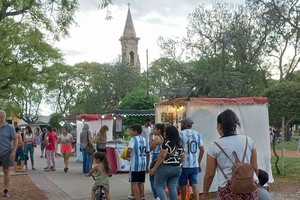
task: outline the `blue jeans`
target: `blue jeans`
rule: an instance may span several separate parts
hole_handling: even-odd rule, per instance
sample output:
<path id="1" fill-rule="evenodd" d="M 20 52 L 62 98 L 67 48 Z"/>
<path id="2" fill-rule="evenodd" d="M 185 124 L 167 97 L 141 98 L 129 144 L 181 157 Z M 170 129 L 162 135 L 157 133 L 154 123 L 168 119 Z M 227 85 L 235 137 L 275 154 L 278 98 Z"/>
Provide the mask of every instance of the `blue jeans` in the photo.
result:
<path id="1" fill-rule="evenodd" d="M 33 157 L 34 152 L 34 148 L 32 144 L 25 144 L 24 151 L 24 152 L 27 156 L 31 156 L 30 157 L 32 167 L 34 167 L 34 155 Z M 24 163 L 27 168 L 27 160 L 25 157 L 25 163 Z M 28 155 L 28 151 L 29 151 L 29 155 Z"/>
<path id="2" fill-rule="evenodd" d="M 156 190 L 157 194 L 160 199 L 161 200 L 167 200 L 167 196 L 164 188 L 166 184 L 168 187 L 169 192 L 170 200 L 175 200 L 179 197 L 177 197 L 178 193 L 177 188 L 177 183 L 182 170 L 182 168 L 178 166 L 173 166 L 165 165 L 161 164 L 157 169 L 155 174 L 154 181 L 154 186 Z"/>
<path id="3" fill-rule="evenodd" d="M 154 181 L 155 173 L 152 177 L 152 175 L 149 175 L 150 184 L 154 198 L 157 198 L 157 196 L 158 198 L 157 193 L 154 186 Z M 152 157 L 151 162 L 152 162 L 156 159 L 157 159 L 159 154 L 153 154 Z"/>
<path id="4" fill-rule="evenodd" d="M 91 158 L 90 160 L 90 155 L 87 154 L 86 148 L 82 148 L 81 151 L 82 149 L 83 164 L 83 173 L 85 174 L 89 173 L 90 169 L 90 164 Z"/>

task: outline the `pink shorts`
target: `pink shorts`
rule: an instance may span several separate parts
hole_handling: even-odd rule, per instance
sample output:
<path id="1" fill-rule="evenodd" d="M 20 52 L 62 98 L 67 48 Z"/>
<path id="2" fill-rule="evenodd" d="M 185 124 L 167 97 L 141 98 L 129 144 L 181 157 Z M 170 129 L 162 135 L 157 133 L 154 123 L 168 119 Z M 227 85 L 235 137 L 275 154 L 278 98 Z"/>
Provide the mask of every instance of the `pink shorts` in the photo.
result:
<path id="1" fill-rule="evenodd" d="M 63 153 L 72 152 L 72 148 L 71 144 L 61 144 L 61 153 Z"/>

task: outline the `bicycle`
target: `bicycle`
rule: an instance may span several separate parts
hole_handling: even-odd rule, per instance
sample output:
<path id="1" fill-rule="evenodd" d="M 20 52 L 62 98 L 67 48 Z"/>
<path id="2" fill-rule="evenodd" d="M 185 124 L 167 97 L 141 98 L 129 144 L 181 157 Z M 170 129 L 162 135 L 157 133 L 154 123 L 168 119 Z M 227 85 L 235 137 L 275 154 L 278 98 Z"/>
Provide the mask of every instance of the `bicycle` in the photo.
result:
<path id="1" fill-rule="evenodd" d="M 102 185 L 98 186 L 97 187 L 97 188 L 95 192 L 96 200 L 105 200 L 106 199 L 104 191 L 104 186 Z M 96 179 L 94 175 L 93 174 L 92 176 L 95 181 Z"/>

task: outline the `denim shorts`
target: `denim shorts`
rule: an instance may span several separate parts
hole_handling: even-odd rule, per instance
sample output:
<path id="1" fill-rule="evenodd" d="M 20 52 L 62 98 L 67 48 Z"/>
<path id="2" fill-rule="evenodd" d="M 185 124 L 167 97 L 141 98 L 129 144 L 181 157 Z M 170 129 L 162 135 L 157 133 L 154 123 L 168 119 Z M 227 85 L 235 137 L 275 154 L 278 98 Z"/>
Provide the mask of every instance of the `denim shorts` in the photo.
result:
<path id="1" fill-rule="evenodd" d="M 182 172 L 179 179 L 179 187 L 186 185 L 188 180 L 189 180 L 189 184 L 192 185 L 197 184 L 198 182 L 198 177 L 199 171 L 198 173 L 198 169 L 197 167 L 195 168 L 182 168 Z"/>
<path id="2" fill-rule="evenodd" d="M 18 162 L 20 159 L 20 161 L 24 161 L 25 160 L 24 151 L 22 147 L 18 147 L 16 151 L 15 160 L 15 162 Z"/>

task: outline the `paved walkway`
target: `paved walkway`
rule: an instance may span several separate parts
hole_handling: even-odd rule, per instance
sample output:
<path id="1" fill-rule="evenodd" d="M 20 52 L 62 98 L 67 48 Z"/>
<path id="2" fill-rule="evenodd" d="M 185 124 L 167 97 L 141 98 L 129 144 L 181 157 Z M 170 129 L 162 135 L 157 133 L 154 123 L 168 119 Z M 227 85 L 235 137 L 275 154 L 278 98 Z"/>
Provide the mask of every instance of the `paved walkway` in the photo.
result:
<path id="1" fill-rule="evenodd" d="M 82 172 L 82 163 L 77 161 L 75 156 L 70 157 L 69 169 L 68 173 L 64 173 L 63 169 L 64 167 L 63 162 L 63 158 L 60 156 L 56 158 L 57 164 L 55 172 L 44 172 L 43 169 L 46 165 L 46 159 L 40 157 L 40 152 L 39 148 L 35 148 L 35 166 L 37 170 L 28 170 L 27 173 L 31 179 L 46 196 L 50 200 L 83 200 L 90 199 L 91 193 L 91 189 L 94 182 L 91 177 L 86 177 Z M 128 182 L 129 175 L 127 173 L 113 175 L 110 179 L 110 187 L 111 196 L 113 200 L 127 200 L 127 197 L 130 193 L 130 185 Z M 145 194 L 146 200 L 152 200 L 151 190 L 149 182 L 149 178 L 147 175 L 145 186 Z M 291 155 L 296 156 L 296 152 L 285 152 Z M 30 161 L 28 163 L 29 165 L 29 169 L 31 169 Z M 281 199 L 279 198 L 273 198 L 276 199 Z"/>
<path id="2" fill-rule="evenodd" d="M 38 187 L 46 195 L 49 200 L 83 200 L 90 199 L 91 193 L 91 189 L 94 183 L 93 177 L 86 177 L 82 172 L 82 163 L 76 160 L 76 156 L 71 156 L 69 163 L 69 170 L 66 174 L 63 170 L 64 166 L 62 157 L 58 156 L 56 160 L 56 171 L 48 172 L 44 172 L 43 169 L 46 165 L 46 158 L 40 158 L 40 152 L 39 148 L 35 148 L 35 168 L 38 170 L 28 170 L 27 174 L 31 179 Z M 113 175 L 110 179 L 110 189 L 112 200 L 116 199 L 127 200 L 127 197 L 130 193 L 130 185 L 128 181 L 129 176 L 127 172 L 122 174 L 117 174 Z M 148 177 L 145 184 L 145 196 L 147 200 L 152 200 L 151 190 Z M 31 165 L 29 160 L 28 164 L 28 168 L 31 169 Z"/>

